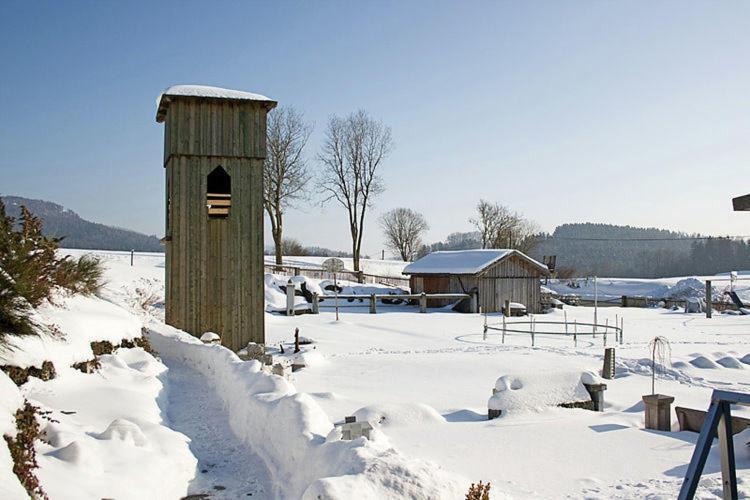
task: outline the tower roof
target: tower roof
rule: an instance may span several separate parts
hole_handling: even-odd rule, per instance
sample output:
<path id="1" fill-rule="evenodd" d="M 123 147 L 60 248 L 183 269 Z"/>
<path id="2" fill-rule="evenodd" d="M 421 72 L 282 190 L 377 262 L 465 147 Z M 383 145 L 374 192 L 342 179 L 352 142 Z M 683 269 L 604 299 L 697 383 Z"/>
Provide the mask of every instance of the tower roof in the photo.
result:
<path id="1" fill-rule="evenodd" d="M 257 101 L 267 103 L 267 110 L 273 109 L 277 104 L 277 102 L 263 95 L 242 91 L 209 86 L 197 85 L 176 85 L 168 88 L 159 95 L 157 99 L 157 108 L 156 121 L 160 123 L 163 122 L 170 102 L 176 97 L 191 97 L 207 99 L 228 100 Z"/>

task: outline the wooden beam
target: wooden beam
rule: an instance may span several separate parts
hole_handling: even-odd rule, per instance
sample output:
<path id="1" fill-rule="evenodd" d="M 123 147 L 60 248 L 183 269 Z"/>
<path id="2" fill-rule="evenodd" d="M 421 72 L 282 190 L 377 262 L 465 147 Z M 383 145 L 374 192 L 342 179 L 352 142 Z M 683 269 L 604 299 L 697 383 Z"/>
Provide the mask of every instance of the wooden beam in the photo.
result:
<path id="1" fill-rule="evenodd" d="M 750 211 L 750 194 L 746 195 L 733 198 L 733 207 L 734 211 Z"/>

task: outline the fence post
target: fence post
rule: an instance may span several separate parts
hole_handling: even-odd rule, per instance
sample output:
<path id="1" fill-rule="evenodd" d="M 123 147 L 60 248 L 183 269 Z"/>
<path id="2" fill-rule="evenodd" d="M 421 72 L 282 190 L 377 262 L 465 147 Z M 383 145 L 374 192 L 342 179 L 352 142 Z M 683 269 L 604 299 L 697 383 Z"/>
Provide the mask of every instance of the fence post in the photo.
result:
<path id="1" fill-rule="evenodd" d="M 628 307 L 628 298 L 626 295 L 622 295 L 621 298 L 621 306 L 624 308 Z"/>
<path id="2" fill-rule="evenodd" d="M 574 319 L 574 335 L 573 333 L 574 341 L 574 346 L 577 347 L 577 319 Z"/>
<path id="3" fill-rule="evenodd" d="M 369 309 L 370 314 L 376 314 L 376 297 L 374 293 L 370 295 L 370 311 Z"/>
<path id="4" fill-rule="evenodd" d="M 510 317 L 511 313 L 510 302 L 510 300 L 505 300 L 504 303 L 504 316 Z"/>
<path id="5" fill-rule="evenodd" d="M 706 284 L 705 292 L 706 298 L 706 318 L 712 318 L 712 291 L 711 280 L 706 280 L 705 284 Z"/>
<path id="6" fill-rule="evenodd" d="M 312 314 L 319 314 L 319 296 L 317 292 L 314 292 L 312 298 Z"/>
<path id="7" fill-rule="evenodd" d="M 426 293 L 422 292 L 419 299 L 420 313 L 426 313 L 427 306 L 427 302 Z"/>
<path id="8" fill-rule="evenodd" d="M 366 282 L 364 280 L 364 273 L 361 269 L 360 271 L 357 271 L 357 277 L 358 283 L 362 284 L 362 283 Z"/>
<path id="9" fill-rule="evenodd" d="M 603 344 L 606 348 L 607 343 L 607 339 L 608 323 L 608 318 L 606 318 L 605 321 L 605 328 L 603 338 Z"/>
<path id="10" fill-rule="evenodd" d="M 132 249 L 131 252 L 130 259 L 130 263 L 131 267 L 133 266 L 134 262 L 134 249 Z"/>
<path id="11" fill-rule="evenodd" d="M 478 293 L 475 289 L 470 292 L 470 313 L 476 313 L 479 311 L 478 300 Z"/>
<path id="12" fill-rule="evenodd" d="M 567 311 L 564 310 L 564 314 L 565 330 L 565 335 L 567 336 L 569 335 L 568 328 L 567 315 Z"/>
<path id="13" fill-rule="evenodd" d="M 294 295 L 295 290 L 293 280 L 289 279 L 286 288 L 286 296 L 287 300 L 286 309 L 286 316 L 294 316 L 295 314 L 294 304 L 295 300 L 295 293 Z"/>
<path id="14" fill-rule="evenodd" d="M 502 329 L 502 343 L 504 344 L 505 337 L 506 331 L 506 318 L 504 314 L 502 317 L 503 324 Z"/>
<path id="15" fill-rule="evenodd" d="M 294 274 L 295 276 L 299 276 L 300 274 L 300 269 L 301 268 L 297 267 L 292 268 L 294 269 Z"/>

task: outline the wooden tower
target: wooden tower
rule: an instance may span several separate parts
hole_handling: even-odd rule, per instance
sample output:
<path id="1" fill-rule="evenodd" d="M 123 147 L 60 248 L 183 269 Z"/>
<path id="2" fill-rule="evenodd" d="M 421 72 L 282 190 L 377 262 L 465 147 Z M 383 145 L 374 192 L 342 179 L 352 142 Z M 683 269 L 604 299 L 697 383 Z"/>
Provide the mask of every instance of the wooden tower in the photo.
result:
<path id="1" fill-rule="evenodd" d="M 263 179 L 263 161 L 266 155 L 266 114 L 278 103 L 258 94 L 201 86 L 173 86 L 159 96 L 156 122 L 165 123 L 164 162 L 166 173 L 166 267 L 165 271 L 166 323 L 198 336 L 207 331 L 218 332 L 225 347 L 237 351 L 251 341 L 264 344 Z"/>

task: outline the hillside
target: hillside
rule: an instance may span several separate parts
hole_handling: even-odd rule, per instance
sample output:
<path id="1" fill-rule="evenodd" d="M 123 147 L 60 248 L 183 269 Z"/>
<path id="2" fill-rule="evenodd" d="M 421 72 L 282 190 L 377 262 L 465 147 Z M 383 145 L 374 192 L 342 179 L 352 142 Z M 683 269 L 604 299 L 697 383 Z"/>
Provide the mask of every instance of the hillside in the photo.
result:
<path id="1" fill-rule="evenodd" d="M 106 250 L 129 250 L 159 252 L 163 251 L 163 247 L 156 236 L 150 236 L 130 230 L 110 226 L 89 221 L 82 218 L 74 212 L 58 204 L 42 200 L 37 200 L 14 196 L 2 196 L 1 200 L 5 203 L 7 213 L 12 216 L 18 218 L 20 214 L 20 206 L 25 206 L 34 214 L 42 219 L 44 223 L 44 233 L 51 236 L 64 237 L 60 247 L 69 248 L 93 249 Z"/>

